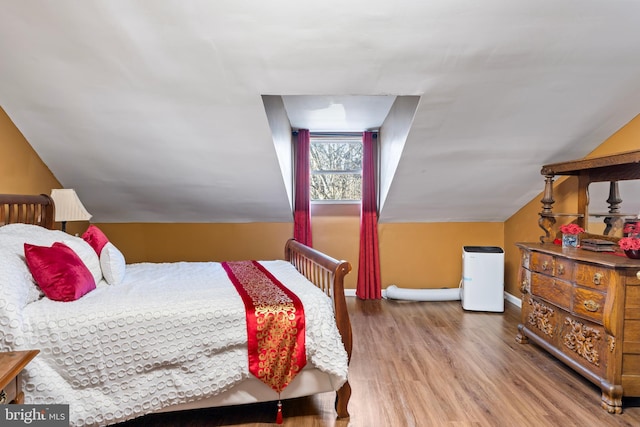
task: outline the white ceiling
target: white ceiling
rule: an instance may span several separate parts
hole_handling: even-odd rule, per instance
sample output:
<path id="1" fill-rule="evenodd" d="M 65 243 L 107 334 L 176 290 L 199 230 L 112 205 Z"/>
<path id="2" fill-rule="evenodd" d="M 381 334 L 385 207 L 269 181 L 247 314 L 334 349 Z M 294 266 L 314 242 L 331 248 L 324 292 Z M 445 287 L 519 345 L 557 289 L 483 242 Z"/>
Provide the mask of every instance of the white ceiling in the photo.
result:
<path id="1" fill-rule="evenodd" d="M 387 173 L 380 221 L 503 221 L 542 190 L 543 180 L 539 173 L 541 164 L 583 157 L 640 112 L 640 2 L 625 0 L 452 0 L 412 1 L 366 0 L 303 2 L 289 0 L 263 1 L 158 0 L 151 2 L 88 0 L 0 0 L 0 104 L 64 186 L 75 188 L 96 222 L 192 222 L 291 221 L 290 181 L 281 138 L 275 136 L 273 118 L 265 109 L 262 96 L 285 96 L 286 112 L 295 123 L 314 116 L 315 107 L 307 102 L 289 104 L 292 95 L 306 95 L 309 102 L 333 100 L 329 111 L 366 120 L 353 111 L 352 96 L 416 96 L 417 109 L 392 107 L 380 130 Z M 311 130 L 330 130 L 324 121 L 314 126 Z M 364 120 L 362 126 L 380 126 Z"/>

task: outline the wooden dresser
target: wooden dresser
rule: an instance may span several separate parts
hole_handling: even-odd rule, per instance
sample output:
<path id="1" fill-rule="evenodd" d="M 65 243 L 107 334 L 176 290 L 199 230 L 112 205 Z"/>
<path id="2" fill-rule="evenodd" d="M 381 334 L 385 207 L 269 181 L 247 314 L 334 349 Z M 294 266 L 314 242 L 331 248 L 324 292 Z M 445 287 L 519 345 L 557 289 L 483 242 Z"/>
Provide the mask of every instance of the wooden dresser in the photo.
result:
<path id="1" fill-rule="evenodd" d="M 565 248 L 549 243 L 518 243 L 521 253 L 519 276 L 522 294 L 522 320 L 516 340 L 520 343 L 526 343 L 530 340 L 542 347 L 589 380 L 600 387 L 602 392 L 602 407 L 611 413 L 622 413 L 622 396 L 640 396 L 640 261 L 607 253 L 592 252 L 577 248 Z"/>

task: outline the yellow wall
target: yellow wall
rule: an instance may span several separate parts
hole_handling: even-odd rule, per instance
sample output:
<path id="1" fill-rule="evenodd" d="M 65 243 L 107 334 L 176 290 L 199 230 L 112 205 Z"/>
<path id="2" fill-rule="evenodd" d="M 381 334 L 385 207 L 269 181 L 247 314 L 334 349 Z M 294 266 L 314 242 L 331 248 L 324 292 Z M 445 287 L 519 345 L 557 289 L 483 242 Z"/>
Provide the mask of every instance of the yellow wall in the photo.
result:
<path id="1" fill-rule="evenodd" d="M 461 267 L 462 245 L 503 246 L 503 223 L 384 223 L 379 225 L 379 239 L 381 278 L 383 288 L 393 284 L 405 288 L 429 288 L 458 287 L 461 276 Z M 353 289 L 356 287 L 357 279 L 359 248 L 359 215 L 345 215 L 339 216 L 316 216 L 312 217 L 314 247 L 340 259 L 345 259 L 351 262 L 353 269 L 347 279 L 346 286 Z"/>
<path id="2" fill-rule="evenodd" d="M 33 149 L 2 108 L 0 108 L 0 154 L 0 193 L 13 194 L 50 194 L 51 188 L 60 188 L 60 184 L 55 177 Z"/>
<path id="3" fill-rule="evenodd" d="M 379 236 L 382 283 L 383 288 L 393 284 L 403 288 L 431 288 L 458 287 L 461 277 L 462 246 L 503 246 L 503 223 L 386 223 L 379 225 Z"/>
<path id="4" fill-rule="evenodd" d="M 537 227 L 538 213 L 541 208 L 541 194 L 503 223 L 388 223 L 379 225 L 379 234 L 382 286 L 395 285 L 408 288 L 428 288 L 457 287 L 460 279 L 462 245 L 499 246 L 505 248 L 505 284 L 507 292 L 518 296 L 517 271 L 519 255 L 513 243 L 520 241 L 537 241 L 543 231 Z M 124 224 L 97 224 L 124 253 L 128 262 L 157 262 L 281 258 L 284 244 L 292 235 L 293 223 L 180 224 L 132 223 Z M 48 194 L 52 188 L 60 188 L 59 183 L 2 109 L 0 111 L 0 193 Z M 314 247 L 337 258 L 350 261 L 353 269 L 346 282 L 347 287 L 355 289 L 358 269 L 359 215 L 353 211 L 334 214 L 323 213 L 312 216 Z M 637 117 L 597 148 L 590 156 L 640 149 L 640 118 Z M 576 179 L 558 180 L 554 193 L 556 213 L 576 211 Z M 88 223 L 70 223 L 67 230 L 71 233 L 83 233 Z M 540 176 L 541 193 L 545 182 Z"/>

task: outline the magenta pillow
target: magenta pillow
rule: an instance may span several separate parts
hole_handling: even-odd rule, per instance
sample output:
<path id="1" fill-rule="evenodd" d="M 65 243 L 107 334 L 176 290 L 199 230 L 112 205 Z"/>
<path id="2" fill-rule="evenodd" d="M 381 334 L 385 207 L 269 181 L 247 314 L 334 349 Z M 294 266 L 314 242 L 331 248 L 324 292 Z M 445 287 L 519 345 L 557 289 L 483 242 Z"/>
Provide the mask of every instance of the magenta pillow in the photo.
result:
<path id="1" fill-rule="evenodd" d="M 91 273 L 84 263 L 72 249 L 60 242 L 56 242 L 51 247 L 31 245 L 25 242 L 24 247 L 26 262 L 35 281 L 49 299 L 57 301 L 74 301 L 96 288 L 95 281 Z"/>
<path id="2" fill-rule="evenodd" d="M 109 241 L 105 234 L 95 225 L 89 225 L 88 229 L 83 233 L 82 237 L 96 252 L 99 257 L 103 248 Z"/>

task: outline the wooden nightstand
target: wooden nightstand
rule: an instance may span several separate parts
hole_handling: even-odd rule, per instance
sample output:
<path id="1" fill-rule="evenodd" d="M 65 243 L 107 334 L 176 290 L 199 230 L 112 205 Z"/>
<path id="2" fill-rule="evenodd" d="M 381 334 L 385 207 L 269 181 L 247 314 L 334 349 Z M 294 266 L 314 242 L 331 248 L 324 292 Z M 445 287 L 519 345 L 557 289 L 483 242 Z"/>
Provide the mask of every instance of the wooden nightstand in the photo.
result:
<path id="1" fill-rule="evenodd" d="M 39 350 L 27 350 L 29 351 L 0 352 L 0 403 L 21 404 L 24 402 L 24 394 L 22 390 L 22 386 L 21 373 L 24 368 L 39 352 Z"/>

